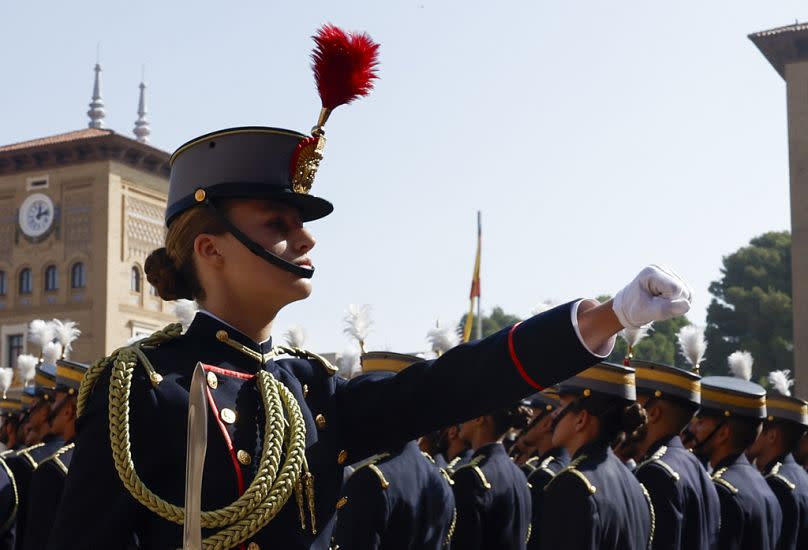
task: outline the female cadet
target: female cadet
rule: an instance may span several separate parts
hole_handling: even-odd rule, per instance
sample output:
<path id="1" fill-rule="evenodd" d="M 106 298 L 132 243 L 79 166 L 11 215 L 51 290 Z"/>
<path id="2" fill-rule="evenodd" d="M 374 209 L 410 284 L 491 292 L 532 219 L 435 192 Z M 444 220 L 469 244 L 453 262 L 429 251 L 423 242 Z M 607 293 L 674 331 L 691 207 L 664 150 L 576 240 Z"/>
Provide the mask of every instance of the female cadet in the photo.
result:
<path id="1" fill-rule="evenodd" d="M 540 549 L 557 549 L 642 550 L 650 548 L 653 536 L 653 509 L 648 493 L 612 451 L 611 444 L 623 434 L 631 436 L 645 424 L 644 410 L 636 402 L 634 370 L 623 366 L 601 363 L 560 384 L 561 405 L 557 412 L 553 443 L 564 447 L 572 458 L 570 464 L 553 478 L 546 487 L 538 540 Z"/>
<path id="2" fill-rule="evenodd" d="M 469 463 L 457 469 L 453 475 L 453 488 L 457 510 L 457 523 L 452 542 L 453 547 L 465 549 L 508 550 L 524 549 L 530 535 L 531 499 L 526 478 L 520 468 L 510 458 L 501 441 L 510 428 L 523 429 L 529 424 L 530 411 L 526 407 L 520 405 L 500 409 L 488 414 L 463 422 L 459 436 L 466 441 L 474 451 Z"/>
<path id="3" fill-rule="evenodd" d="M 204 548 L 327 549 L 345 466 L 381 450 L 393 448 L 429 431 L 495 410 L 590 366 L 611 349 L 613 335 L 625 325 L 634 326 L 686 313 L 691 292 L 677 275 L 656 267 L 648 267 L 610 302 L 578 301 L 562 305 L 475 343 L 459 346 L 433 361 L 424 361 L 388 377 L 341 379 L 324 359 L 303 350 L 276 346 L 270 338 L 273 320 L 282 308 L 311 294 L 313 236 L 302 224 L 329 215 L 333 205 L 309 193 L 324 147 L 323 125 L 332 108 L 369 91 L 376 46 L 364 35 L 348 35 L 328 25 L 315 38 L 318 48 L 313 59 L 324 110 L 311 136 L 265 127 L 227 129 L 194 139 L 174 152 L 169 187 L 165 247 L 154 251 L 145 263 L 148 278 L 163 299 L 195 298 L 202 308 L 184 334 L 175 324 L 132 346 L 118 350 L 89 369 L 80 390 L 78 434 L 70 471 L 49 548 L 79 550 L 135 547 L 174 550 L 181 546 L 189 389 L 194 368 L 201 361 L 207 374 L 208 432 L 201 498 Z"/>

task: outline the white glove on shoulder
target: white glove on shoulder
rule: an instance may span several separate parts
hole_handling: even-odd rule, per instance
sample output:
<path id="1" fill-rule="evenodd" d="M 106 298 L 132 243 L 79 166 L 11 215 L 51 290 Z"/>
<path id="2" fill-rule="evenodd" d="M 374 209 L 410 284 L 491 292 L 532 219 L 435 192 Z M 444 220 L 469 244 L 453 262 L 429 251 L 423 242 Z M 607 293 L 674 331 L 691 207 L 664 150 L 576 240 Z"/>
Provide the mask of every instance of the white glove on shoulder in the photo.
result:
<path id="1" fill-rule="evenodd" d="M 654 321 L 661 321 L 685 314 L 689 311 L 692 297 L 692 291 L 686 282 L 670 268 L 651 264 L 643 269 L 634 280 L 616 294 L 613 299 L 613 309 L 621 324 L 627 328 L 638 328 Z"/>

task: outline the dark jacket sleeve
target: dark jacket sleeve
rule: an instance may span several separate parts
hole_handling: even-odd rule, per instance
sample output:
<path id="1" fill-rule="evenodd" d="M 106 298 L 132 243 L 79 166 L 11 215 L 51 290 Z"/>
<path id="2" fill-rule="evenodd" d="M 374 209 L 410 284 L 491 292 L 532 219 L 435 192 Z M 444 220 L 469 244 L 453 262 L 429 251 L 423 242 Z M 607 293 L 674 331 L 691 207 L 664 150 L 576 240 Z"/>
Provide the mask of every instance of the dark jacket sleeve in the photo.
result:
<path id="1" fill-rule="evenodd" d="M 574 474 L 562 472 L 546 487 L 539 531 L 532 533 L 532 537 L 536 536 L 540 550 L 597 550 L 599 537 L 597 532 L 599 521 L 596 505 L 585 485 Z"/>
<path id="2" fill-rule="evenodd" d="M 387 500 L 378 478 L 367 468 L 360 468 L 350 477 L 345 486 L 343 498 L 348 499 L 338 512 L 337 523 L 333 538 L 333 547 L 348 550 L 374 550 L 380 548 L 389 512 Z"/>
<path id="3" fill-rule="evenodd" d="M 461 550 L 474 550 L 484 548 L 483 521 L 488 490 L 484 488 L 480 479 L 471 468 L 461 468 L 455 474 L 453 478 L 454 483 L 452 487 L 454 493 L 456 510 L 457 515 L 454 534 L 451 540 L 451 548 Z"/>
<path id="4" fill-rule="evenodd" d="M 59 501 L 64 485 L 64 476 L 52 461 L 47 461 L 39 466 L 32 475 L 29 491 L 26 518 L 24 546 L 24 550 L 41 550 L 45 548 L 54 522 Z"/>
<path id="5" fill-rule="evenodd" d="M 721 511 L 721 525 L 719 533 L 719 539 L 718 550 L 738 550 L 742 548 L 742 544 L 744 532 L 743 512 L 737 500 L 729 489 L 720 484 L 716 484 L 716 488 L 718 493 Z"/>
<path id="6" fill-rule="evenodd" d="M 527 543 L 527 550 L 537 550 L 539 547 L 539 540 L 540 524 L 545 495 L 545 488 L 554 475 L 543 468 L 537 468 L 530 476 L 528 480 L 531 496 L 531 508 L 532 512 L 531 529 L 531 535 Z"/>
<path id="7" fill-rule="evenodd" d="M 777 550 L 797 550 L 797 541 L 800 525 L 800 512 L 794 491 L 791 487 L 787 486 L 783 480 L 773 476 L 767 478 L 767 482 L 774 493 L 779 503 L 782 514 L 782 525 Z"/>
<path id="8" fill-rule="evenodd" d="M 342 432 L 343 446 L 354 459 L 397 446 L 422 434 L 481 415 L 510 404 L 538 390 L 526 381 L 520 370 L 540 387 L 552 385 L 598 362 L 600 358 L 590 353 L 577 336 L 571 320 L 572 302 L 528 319 L 513 329 L 508 327 L 483 340 L 458 346 L 435 360 L 417 363 L 392 376 L 383 378 L 360 376 L 349 381 L 341 379 L 337 381 L 337 409 L 341 425 L 351 427 Z"/>
<path id="9" fill-rule="evenodd" d="M 137 511 L 136 503 L 123 486 L 118 476 L 112 457 L 108 421 L 108 398 L 109 376 L 104 374 L 98 381 L 89 400 L 87 408 L 77 422 L 77 434 L 74 440 L 75 446 L 61 502 L 59 506 L 47 549 L 52 550 L 87 550 L 101 548 L 119 550 L 131 547 Z M 88 528 L 88 522 L 92 523 L 92 528 Z"/>
<path id="10" fill-rule="evenodd" d="M 676 482 L 663 468 L 651 462 L 637 470 L 636 477 L 646 488 L 650 496 L 655 515 L 653 550 L 672 550 L 681 548 L 682 543 L 681 539 L 684 520 L 684 512 Z"/>

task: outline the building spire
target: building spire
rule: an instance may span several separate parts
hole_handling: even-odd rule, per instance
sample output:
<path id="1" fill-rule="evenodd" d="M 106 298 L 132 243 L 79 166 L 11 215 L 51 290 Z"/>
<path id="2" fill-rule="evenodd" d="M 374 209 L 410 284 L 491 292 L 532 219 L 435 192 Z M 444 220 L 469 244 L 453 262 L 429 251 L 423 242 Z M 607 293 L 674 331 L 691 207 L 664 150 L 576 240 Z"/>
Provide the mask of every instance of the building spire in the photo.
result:
<path id="1" fill-rule="evenodd" d="M 145 69 L 139 86 L 140 90 L 139 96 L 138 109 L 137 113 L 138 115 L 133 132 L 140 143 L 148 143 L 151 132 L 150 127 L 150 123 L 146 117 L 147 113 L 145 94 L 146 86 L 144 82 L 145 78 Z"/>
<path id="2" fill-rule="evenodd" d="M 90 109 L 87 113 L 90 119 L 88 127 L 93 128 L 104 128 L 104 120 L 106 113 L 103 100 L 101 94 L 101 73 L 100 58 L 94 67 L 95 75 L 92 100 L 89 105 Z"/>

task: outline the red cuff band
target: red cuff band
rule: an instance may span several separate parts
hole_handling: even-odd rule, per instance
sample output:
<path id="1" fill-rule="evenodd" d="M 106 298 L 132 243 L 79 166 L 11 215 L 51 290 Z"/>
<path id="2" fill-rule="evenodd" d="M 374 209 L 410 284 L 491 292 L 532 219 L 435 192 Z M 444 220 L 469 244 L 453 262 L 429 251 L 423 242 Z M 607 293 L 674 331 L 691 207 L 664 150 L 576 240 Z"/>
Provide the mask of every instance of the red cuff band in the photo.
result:
<path id="1" fill-rule="evenodd" d="M 545 388 L 532 379 L 525 370 L 515 351 L 514 338 L 515 329 L 522 323 L 520 322 L 513 325 L 508 334 L 508 347 L 511 359 L 523 379 L 531 386 L 539 391 L 545 390 Z"/>

